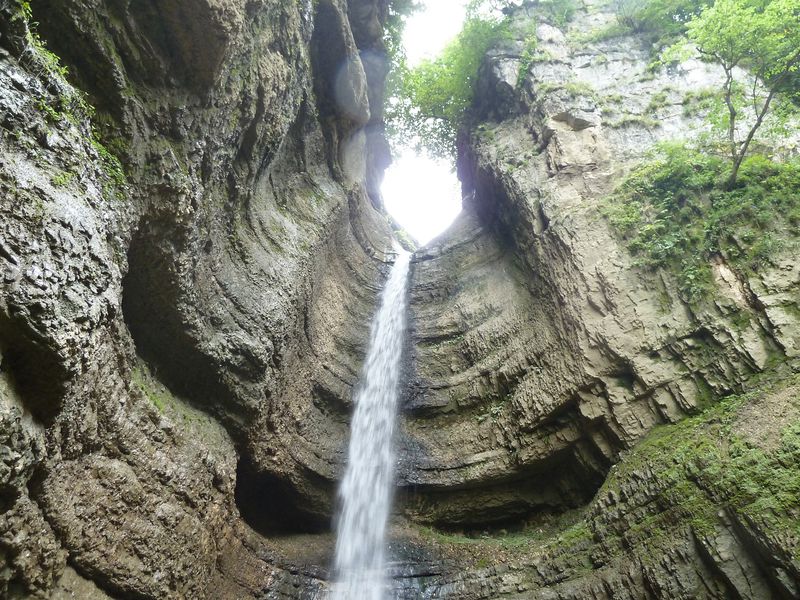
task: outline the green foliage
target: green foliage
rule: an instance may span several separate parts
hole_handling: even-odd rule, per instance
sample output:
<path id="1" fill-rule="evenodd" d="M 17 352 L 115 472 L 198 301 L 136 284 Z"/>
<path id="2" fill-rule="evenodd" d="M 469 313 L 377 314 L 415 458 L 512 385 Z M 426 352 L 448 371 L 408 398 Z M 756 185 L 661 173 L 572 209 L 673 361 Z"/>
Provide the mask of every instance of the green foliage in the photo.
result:
<path id="1" fill-rule="evenodd" d="M 699 114 L 710 114 L 714 108 L 722 98 L 718 90 L 710 88 L 702 88 L 702 89 L 691 91 L 684 96 L 683 103 L 683 115 L 688 117 Z"/>
<path id="2" fill-rule="evenodd" d="M 780 78 L 779 87 L 782 94 L 791 95 L 796 105 L 800 103 L 800 72 L 797 68 L 798 24 L 800 8 L 795 0 L 612 0 L 618 22 L 597 30 L 584 37 L 583 41 L 599 41 L 633 32 L 643 36 L 654 49 L 661 49 L 686 39 L 687 34 L 695 44 L 708 48 L 707 58 L 719 61 L 736 56 L 741 58 L 738 63 L 752 72 L 769 88 Z"/>
<path id="3" fill-rule="evenodd" d="M 81 91 L 71 86 L 66 80 L 68 69 L 61 64 L 59 57 L 47 49 L 45 44 L 36 31 L 37 23 L 32 21 L 32 13 L 30 3 L 22 0 L 17 18 L 25 20 L 27 48 L 23 58 L 29 67 L 41 77 L 59 80 L 57 87 L 59 94 L 48 94 L 36 101 L 36 106 L 49 124 L 58 127 L 65 127 L 71 124 L 81 129 L 101 160 L 105 171 L 114 185 L 121 186 L 126 183 L 125 173 L 117 154 L 124 155 L 127 145 L 126 141 L 116 138 L 110 142 L 115 152 L 110 151 L 102 142 L 98 127 L 102 127 L 106 131 L 112 130 L 110 117 L 106 115 L 97 115 Z M 65 186 L 72 180 L 74 173 L 57 173 L 50 181 L 57 186 Z M 91 126 L 82 125 L 90 119 L 94 122 Z M 106 189 L 106 193 L 110 194 L 112 190 Z"/>
<path id="4" fill-rule="evenodd" d="M 119 135 L 119 127 L 111 115 L 104 112 L 96 112 L 92 118 L 93 135 L 96 140 L 101 140 L 106 150 L 117 159 L 128 156 L 130 152 L 130 143 L 128 139 L 123 136 Z"/>
<path id="5" fill-rule="evenodd" d="M 722 255 L 735 268 L 744 273 L 757 270 L 769 263 L 770 257 L 786 243 L 796 243 L 797 227 L 800 217 L 800 158 L 780 163 L 756 154 L 744 161 L 737 186 L 728 190 L 720 189 L 719 180 L 727 174 L 723 159 L 676 144 L 660 145 L 648 162 L 635 169 L 606 201 L 604 211 L 613 227 L 625 240 L 630 251 L 636 256 L 638 265 L 648 269 L 665 269 L 676 275 L 683 298 L 690 302 L 701 301 L 712 289 L 709 261 L 714 255 Z"/>
<path id="6" fill-rule="evenodd" d="M 717 514 L 722 507 L 754 519 L 774 531 L 796 531 L 800 522 L 797 499 L 800 495 L 800 423 L 791 424 L 781 432 L 775 448 L 768 451 L 736 433 L 745 408 L 757 402 L 770 400 L 767 391 L 727 397 L 702 414 L 677 424 L 658 427 L 624 459 L 619 470 L 604 484 L 603 491 L 613 489 L 633 472 L 642 471 L 657 473 L 660 491 L 654 501 L 663 511 L 626 533 L 627 542 L 648 543 L 659 535 L 675 529 L 677 523 L 687 522 L 699 536 L 713 533 L 719 521 Z M 797 407 L 796 397 L 792 403 Z"/>
<path id="7" fill-rule="evenodd" d="M 50 103 L 43 99 L 38 100 L 36 104 L 37 108 L 49 123 L 56 126 L 61 126 L 68 122 L 79 127 L 80 120 L 90 117 L 96 117 L 90 129 L 91 135 L 87 137 L 103 164 L 104 170 L 115 186 L 123 186 L 127 181 L 123 166 L 117 154 L 124 155 L 127 151 L 127 141 L 117 138 L 112 142 L 114 151 L 110 150 L 101 140 L 101 136 L 96 126 L 102 123 L 102 115 L 97 117 L 78 91 L 74 93 L 67 97 L 59 97 L 54 100 L 55 107 Z M 68 184 L 74 174 L 60 173 L 51 180 L 54 185 L 61 186 Z M 111 189 L 105 189 L 107 194 L 111 193 Z M 76 109 L 79 114 L 75 114 Z"/>
<path id="8" fill-rule="evenodd" d="M 387 54 L 390 72 L 402 67 L 405 63 L 405 57 L 402 42 L 402 36 L 407 18 L 422 8 L 422 4 L 421 0 L 393 0 L 389 5 L 389 10 L 384 29 L 384 43 Z"/>
<path id="9" fill-rule="evenodd" d="M 19 3 L 20 14 L 21 18 L 26 21 L 30 21 L 32 17 L 32 9 L 29 1 L 25 0 L 21 0 Z"/>
<path id="10" fill-rule="evenodd" d="M 105 172 L 110 176 L 114 183 L 118 186 L 124 185 L 127 181 L 124 169 L 118 157 L 111 153 L 101 142 L 95 133 L 92 139 L 92 145 L 103 163 Z"/>
<path id="11" fill-rule="evenodd" d="M 59 187 L 63 187 L 69 184 L 74 178 L 76 174 L 70 171 L 63 171 L 58 173 L 51 178 L 51 182 L 54 186 Z"/>
<path id="12" fill-rule="evenodd" d="M 577 33 L 572 36 L 571 40 L 578 45 L 582 45 L 588 43 L 596 43 L 623 36 L 630 33 L 630 28 L 617 22 L 613 22 L 590 30 L 584 33 Z"/>
<path id="13" fill-rule="evenodd" d="M 565 27 L 572 19 L 578 7 L 577 0 L 540 0 L 536 7 L 536 14 L 541 15 L 544 19 L 561 28 Z"/>
<path id="14" fill-rule="evenodd" d="M 666 107 L 669 103 L 669 95 L 671 90 L 667 89 L 662 89 L 654 94 L 645 110 L 648 113 L 652 113 L 662 108 Z"/>
<path id="15" fill-rule="evenodd" d="M 401 52 L 397 52 L 388 80 L 386 118 L 389 137 L 396 145 L 410 145 L 421 151 L 438 158 L 453 158 L 455 154 L 455 141 L 458 130 L 466 121 L 473 103 L 479 67 L 488 50 L 503 40 L 511 38 L 509 14 L 525 3 L 520 0 L 473 0 L 467 4 L 466 19 L 462 30 L 436 59 L 424 61 L 413 69 L 407 66 Z M 540 0 L 531 4 L 539 17 L 561 27 L 573 17 L 578 5 L 576 0 Z M 518 84 L 522 83 L 532 62 L 549 58 L 538 51 L 534 23 L 525 36 L 518 79 Z"/>
<path id="16" fill-rule="evenodd" d="M 150 401 L 162 414 L 165 410 L 166 406 L 170 403 L 170 396 L 163 387 L 161 390 L 156 389 L 154 383 L 148 373 L 142 369 L 138 368 L 132 371 L 132 382 Z"/>
<path id="17" fill-rule="evenodd" d="M 54 108 L 47 102 L 41 98 L 36 101 L 36 107 L 45 117 L 48 122 L 52 124 L 57 124 L 64 118 L 62 113 Z"/>
<path id="18" fill-rule="evenodd" d="M 668 40 L 674 40 L 685 32 L 686 24 L 694 17 L 699 14 L 706 2 L 702 0 L 614 0 L 614 6 L 618 21 L 625 29 L 638 33 L 645 33 L 656 39 L 661 39 L 663 43 Z"/>
<path id="19" fill-rule="evenodd" d="M 437 59 L 424 61 L 413 69 L 402 67 L 400 72 L 395 74 L 392 96 L 387 107 L 387 118 L 390 136 L 396 141 L 413 145 L 420 151 L 427 151 L 431 156 L 451 158 L 454 154 L 456 134 L 459 127 L 464 121 L 473 101 L 475 85 L 480 64 L 489 48 L 509 35 L 507 21 L 503 19 L 471 17 L 466 20 L 462 30 Z"/>
<path id="20" fill-rule="evenodd" d="M 481 423 L 490 418 L 493 423 L 498 419 L 503 412 L 506 399 L 495 402 L 490 405 L 486 406 L 482 412 L 476 414 L 475 417 L 476 422 Z"/>
<path id="21" fill-rule="evenodd" d="M 521 88 L 528 75 L 531 65 L 539 60 L 540 52 L 538 48 L 538 38 L 536 34 L 536 22 L 534 21 L 529 28 L 529 30 L 524 40 L 524 47 L 520 58 L 520 62 L 517 76 L 516 87 Z"/>
<path id="22" fill-rule="evenodd" d="M 31 4 L 26 0 L 18 2 L 19 11 L 15 18 L 24 21 L 26 25 L 25 32 L 27 45 L 26 53 L 22 58 L 30 68 L 40 72 L 45 71 L 58 78 L 66 79 L 69 70 L 60 63 L 59 57 L 47 48 L 37 31 L 38 23 L 33 21 L 33 14 Z"/>
<path id="23" fill-rule="evenodd" d="M 29 29 L 28 34 L 28 39 L 29 47 L 33 48 L 36 55 L 43 68 L 53 75 L 65 80 L 68 75 L 68 68 L 60 63 L 59 57 L 48 49 L 43 41 L 35 31 Z"/>
<path id="24" fill-rule="evenodd" d="M 735 185 L 739 168 L 756 133 L 764 121 L 778 92 L 791 93 L 795 75 L 800 67 L 800 6 L 796 0 L 717 0 L 714 4 L 703 9 L 700 15 L 691 20 L 687 27 L 688 38 L 695 44 L 704 58 L 720 65 L 726 76 L 722 89 L 723 99 L 727 108 L 725 126 L 732 168 L 727 183 L 728 188 Z M 743 117 L 748 112 L 752 120 L 745 125 L 746 133 L 743 139 L 738 139 L 737 128 Z M 737 67 L 746 67 L 758 83 L 754 86 L 742 79 Z"/>

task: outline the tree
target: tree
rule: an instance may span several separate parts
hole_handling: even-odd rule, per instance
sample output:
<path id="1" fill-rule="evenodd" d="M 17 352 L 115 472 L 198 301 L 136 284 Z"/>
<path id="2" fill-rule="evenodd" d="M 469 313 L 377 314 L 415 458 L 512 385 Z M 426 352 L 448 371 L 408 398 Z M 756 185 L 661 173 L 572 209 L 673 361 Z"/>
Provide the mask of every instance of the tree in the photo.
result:
<path id="1" fill-rule="evenodd" d="M 479 67 L 488 49 L 508 34 L 507 21 L 497 17 L 479 17 L 469 12 L 463 28 L 452 42 L 447 45 L 440 56 L 432 60 L 425 60 L 412 69 L 400 64 L 389 79 L 390 97 L 387 103 L 387 121 L 391 138 L 402 144 L 410 144 L 434 157 L 449 158 L 454 157 L 456 133 L 463 123 L 472 104 Z"/>
<path id="2" fill-rule="evenodd" d="M 718 0 L 711 6 L 706 8 L 688 24 L 687 33 L 703 57 L 719 64 L 726 73 L 722 91 L 727 113 L 727 142 L 732 169 L 726 184 L 729 190 L 735 186 L 739 169 L 757 132 L 762 125 L 777 95 L 782 92 L 791 93 L 800 67 L 800 3 L 796 0 Z M 739 67 L 746 69 L 753 78 L 749 83 L 745 80 Z M 744 124 L 746 133 L 743 139 L 737 138 L 737 129 Z M 752 120 L 745 124 L 741 120 L 749 111 Z"/>

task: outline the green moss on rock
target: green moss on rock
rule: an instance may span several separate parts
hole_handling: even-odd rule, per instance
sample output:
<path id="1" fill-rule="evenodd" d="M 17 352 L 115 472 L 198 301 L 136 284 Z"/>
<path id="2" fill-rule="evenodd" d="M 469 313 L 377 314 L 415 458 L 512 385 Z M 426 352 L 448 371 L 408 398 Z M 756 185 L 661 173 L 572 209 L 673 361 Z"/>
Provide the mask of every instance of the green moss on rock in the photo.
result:
<path id="1" fill-rule="evenodd" d="M 759 155 L 748 157 L 743 164 L 737 186 L 729 191 L 721 187 L 727 172 L 724 160 L 707 153 L 673 143 L 660 145 L 649 161 L 637 167 L 605 202 L 604 212 L 613 228 L 624 240 L 640 266 L 650 270 L 665 269 L 677 278 L 682 296 L 690 302 L 697 302 L 712 295 L 714 289 L 710 264 L 711 258 L 721 256 L 738 272 L 745 274 L 762 270 L 778 252 L 797 245 L 797 224 L 800 220 L 800 162 L 796 159 L 781 162 Z"/>

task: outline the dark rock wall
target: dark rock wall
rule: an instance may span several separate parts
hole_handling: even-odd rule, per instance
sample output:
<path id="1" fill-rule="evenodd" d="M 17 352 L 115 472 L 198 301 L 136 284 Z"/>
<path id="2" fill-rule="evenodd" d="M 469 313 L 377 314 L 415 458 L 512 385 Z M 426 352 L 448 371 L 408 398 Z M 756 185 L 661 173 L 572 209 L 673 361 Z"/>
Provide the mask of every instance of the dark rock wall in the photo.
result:
<path id="1" fill-rule="evenodd" d="M 42 1 L 2 4 L 0 50 L 2 229 L 0 247 L 3 274 L 0 307 L 4 465 L 0 543 L 2 596 L 25 597 L 82 588 L 127 597 L 243 597 L 273 587 L 266 564 L 281 555 L 241 523 L 235 499 L 256 527 L 286 531 L 329 527 L 334 480 L 341 466 L 350 393 L 363 356 L 370 318 L 391 252 L 391 232 L 374 193 L 385 158 L 380 152 L 383 70 L 377 65 L 386 6 L 380 2 L 110 2 Z M 293 507 L 291 514 L 252 506 L 253 490 L 260 491 L 266 507 Z M 233 567 L 219 560 L 225 554 L 241 556 Z M 369 68 L 360 60 L 369 51 Z"/>

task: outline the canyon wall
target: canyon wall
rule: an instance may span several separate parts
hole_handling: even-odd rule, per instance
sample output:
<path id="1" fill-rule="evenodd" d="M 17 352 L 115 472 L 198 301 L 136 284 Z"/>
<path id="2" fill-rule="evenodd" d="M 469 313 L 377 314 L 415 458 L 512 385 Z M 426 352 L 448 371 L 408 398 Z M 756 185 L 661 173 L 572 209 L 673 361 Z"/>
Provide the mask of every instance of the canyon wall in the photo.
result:
<path id="1" fill-rule="evenodd" d="M 612 6 L 590 1 L 565 25 L 537 3 L 513 13 L 510 36 L 490 51 L 480 73 L 473 120 L 459 139 L 459 174 L 464 186 L 464 212 L 448 231 L 416 254 L 411 290 L 414 379 L 410 385 L 405 424 L 409 457 L 402 479 L 405 512 L 412 520 L 457 534 L 431 539 L 449 551 L 496 567 L 437 580 L 446 598 L 601 598 L 796 597 L 798 593 L 797 514 L 789 501 L 764 510 L 712 480 L 691 450 L 679 451 L 680 440 L 708 438 L 732 446 L 738 435 L 729 429 L 694 434 L 673 425 L 765 380 L 789 391 L 755 393 L 752 407 L 732 419 L 734 430 L 750 418 L 762 437 L 751 451 L 771 454 L 766 438 L 797 440 L 786 428 L 797 421 L 798 397 L 794 373 L 800 348 L 800 270 L 795 233 L 785 232 L 785 244 L 766 266 L 748 274 L 728 264 L 723 254 L 712 259 L 713 290 L 705 301 L 687 302 L 672 271 L 642 266 L 604 216 L 604 201 L 625 176 L 661 141 L 695 139 L 708 129 L 707 112 L 690 110 L 692 94 L 722 85 L 722 68 L 693 59 L 654 67 L 651 47 L 635 34 L 600 35 L 617 24 Z M 675 448 L 660 447 L 683 474 L 679 477 L 646 449 L 665 432 L 675 431 Z M 758 488 L 764 502 L 783 493 L 776 466 L 774 485 Z M 797 456 L 792 455 L 785 473 L 796 490 Z M 532 537 L 505 534 L 521 527 Z"/>
<path id="2" fill-rule="evenodd" d="M 0 330 L 4 464 L 0 587 L 4 596 L 49 595 L 66 575 L 120 597 L 240 597 L 247 590 L 281 589 L 271 549 L 241 521 L 269 533 L 329 529 L 335 482 L 343 464 L 351 388 L 360 369 L 371 315 L 392 253 L 391 232 L 376 189 L 388 152 L 382 130 L 384 1 L 228 2 L 76 2 L 3 3 L 0 64 L 2 224 Z"/>
<path id="3" fill-rule="evenodd" d="M 383 211 L 378 186 L 389 156 L 382 126 L 385 0 L 217 1 L 36 0 L 0 3 L 0 453 L 0 594 L 10 597 L 153 598 L 311 598 L 325 588 L 332 548 L 331 518 L 346 445 L 351 398 L 366 348 L 370 320 L 393 255 L 392 229 Z M 460 136 L 458 169 L 465 191 L 464 211 L 452 227 L 413 257 L 410 291 L 411 319 L 392 549 L 398 598 L 791 598 L 800 595 L 796 503 L 798 384 L 793 372 L 800 349 L 800 270 L 791 244 L 762 271 L 745 276 L 716 260 L 714 300 L 697 305 L 683 300 L 671 275 L 640 268 L 599 211 L 603 197 L 660 140 L 690 137 L 703 128 L 703 116 L 683 110 L 687 92 L 719 79 L 713 68 L 694 60 L 651 72 L 648 49 L 634 35 L 593 42 L 586 34 L 614 20 L 608 8 L 588 2 L 568 25 L 556 23 L 534 5 L 514 14 L 511 37 L 490 52 L 481 70 L 474 121 Z M 525 60 L 525 43 L 533 30 L 541 56 Z M 725 456 L 734 434 L 750 445 Z M 717 404 L 733 392 L 740 400 Z"/>
<path id="4" fill-rule="evenodd" d="M 770 266 L 748 276 L 735 272 L 721 255 L 714 265 L 715 290 L 709 302 L 689 303 L 681 297 L 676 279 L 666 270 L 655 272 L 640 266 L 603 216 L 603 202 L 631 167 L 644 159 L 659 141 L 691 139 L 706 128 L 705 113 L 687 114 L 684 106 L 687 93 L 721 84 L 720 68 L 693 60 L 653 71 L 649 50 L 633 35 L 598 42 L 582 41 L 582 36 L 615 22 L 613 12 L 592 5 L 561 30 L 533 7 L 516 15 L 513 29 L 520 38 L 502 43 L 488 55 L 479 86 L 476 121 L 460 141 L 459 173 L 465 188 L 465 211 L 452 229 L 417 254 L 412 292 L 416 370 L 411 392 L 409 430 L 423 452 L 409 475 L 409 483 L 430 490 L 434 503 L 419 510 L 430 522 L 486 522 L 491 514 L 468 515 L 455 497 L 452 516 L 443 489 L 487 490 L 487 502 L 472 503 L 479 512 L 498 508 L 498 520 L 510 515 L 501 498 L 509 490 L 508 504 L 524 512 L 537 505 L 578 505 L 593 495 L 612 463 L 655 425 L 674 422 L 698 411 L 710 400 L 741 389 L 742 382 L 773 364 L 795 359 L 800 351 L 797 313 L 799 267 L 794 244 L 787 244 Z M 521 59 L 532 22 L 535 26 L 537 58 L 525 66 Z M 550 483 L 524 491 L 520 483 L 541 477 Z"/>

